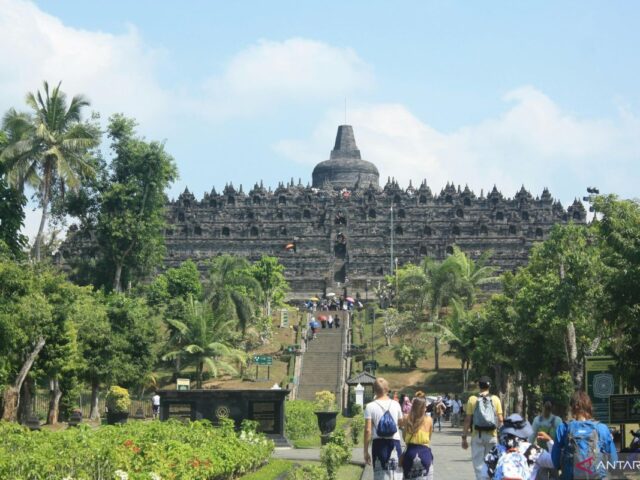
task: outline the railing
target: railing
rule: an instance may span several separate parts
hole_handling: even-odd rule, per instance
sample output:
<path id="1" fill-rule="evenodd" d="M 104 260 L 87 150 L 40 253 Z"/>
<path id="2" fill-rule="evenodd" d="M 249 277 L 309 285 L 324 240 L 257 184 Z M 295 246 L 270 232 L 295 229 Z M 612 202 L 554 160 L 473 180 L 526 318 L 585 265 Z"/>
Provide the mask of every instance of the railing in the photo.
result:
<path id="1" fill-rule="evenodd" d="M 36 392 L 32 398 L 33 412 L 38 418 L 46 419 L 49 408 L 49 395 L 45 392 Z M 129 409 L 130 416 L 134 416 L 137 412 L 141 408 L 145 416 L 150 418 L 153 416 L 151 398 L 150 398 L 136 399 L 131 399 L 131 403 Z M 91 406 L 91 392 L 84 392 L 78 395 L 76 407 L 77 406 L 82 413 L 83 418 L 89 418 Z M 98 401 L 98 411 L 101 416 L 104 416 L 106 411 L 105 404 L 105 394 L 100 394 Z"/>

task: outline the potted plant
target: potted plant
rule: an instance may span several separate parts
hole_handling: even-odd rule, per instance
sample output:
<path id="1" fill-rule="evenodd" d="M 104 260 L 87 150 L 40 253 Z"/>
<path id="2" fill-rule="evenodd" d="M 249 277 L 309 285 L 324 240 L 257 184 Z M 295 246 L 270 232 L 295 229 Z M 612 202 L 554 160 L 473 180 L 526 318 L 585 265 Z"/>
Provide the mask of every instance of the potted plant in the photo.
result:
<path id="1" fill-rule="evenodd" d="M 107 423 L 110 425 L 126 423 L 129 415 L 129 407 L 131 403 L 128 391 L 127 389 L 117 386 L 111 386 L 106 397 L 107 417 Z"/>
<path id="2" fill-rule="evenodd" d="M 319 392 L 316 392 L 315 409 L 314 413 L 317 416 L 318 426 L 321 432 L 321 442 L 323 446 L 328 440 L 330 435 L 334 430 L 336 426 L 337 408 L 335 394 L 329 391 L 323 391 Z"/>

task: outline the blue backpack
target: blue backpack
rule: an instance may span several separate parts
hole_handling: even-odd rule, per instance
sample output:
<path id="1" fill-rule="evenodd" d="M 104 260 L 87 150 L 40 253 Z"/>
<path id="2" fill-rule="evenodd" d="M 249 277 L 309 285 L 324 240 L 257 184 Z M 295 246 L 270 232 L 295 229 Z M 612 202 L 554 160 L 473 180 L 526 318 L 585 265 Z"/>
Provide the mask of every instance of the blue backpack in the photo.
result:
<path id="1" fill-rule="evenodd" d="M 397 427 L 396 423 L 389 410 L 392 404 L 391 402 L 388 408 L 383 415 L 378 423 L 376 427 L 376 433 L 378 437 L 383 438 L 388 437 L 392 437 L 397 431 Z M 383 405 L 377 404 L 382 408 Z"/>
<path id="2" fill-rule="evenodd" d="M 607 472 L 605 467 L 607 459 L 602 447 L 602 440 L 598 431 L 598 422 L 589 420 L 585 421 L 574 421 L 568 423 L 566 442 L 563 449 L 563 455 L 561 464 L 562 468 L 562 474 L 561 478 L 564 480 L 573 479 L 598 479 L 606 477 Z"/>

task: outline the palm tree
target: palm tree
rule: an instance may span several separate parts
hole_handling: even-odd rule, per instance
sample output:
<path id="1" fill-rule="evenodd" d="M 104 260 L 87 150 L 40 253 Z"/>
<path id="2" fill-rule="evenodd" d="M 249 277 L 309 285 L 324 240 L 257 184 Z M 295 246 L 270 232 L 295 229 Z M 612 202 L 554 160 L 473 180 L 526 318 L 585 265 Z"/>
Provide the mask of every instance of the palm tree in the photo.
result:
<path id="1" fill-rule="evenodd" d="M 249 263 L 246 259 L 229 255 L 222 255 L 212 261 L 208 282 L 205 286 L 205 296 L 210 303 L 215 314 L 233 319 L 244 336 L 247 329 L 255 319 L 257 307 L 263 295 L 259 282 L 251 275 Z"/>
<path id="2" fill-rule="evenodd" d="M 471 308 L 475 302 L 476 296 L 482 285 L 498 282 L 499 277 L 494 275 L 496 270 L 495 267 L 485 265 L 493 252 L 489 251 L 485 252 L 475 261 L 456 246 L 454 246 L 453 253 L 449 258 L 454 262 L 459 270 L 459 276 L 458 295 L 465 298 L 466 308 Z"/>
<path id="3" fill-rule="evenodd" d="M 233 321 L 214 314 L 210 306 L 197 301 L 190 297 L 188 301 L 186 321 L 172 320 L 166 320 L 181 336 L 180 342 L 174 346 L 173 350 L 163 356 L 164 360 L 182 359 L 181 368 L 188 366 L 195 366 L 197 388 L 202 388 L 203 372 L 207 370 L 215 377 L 224 371 L 235 375 L 237 371 L 231 362 L 244 363 L 246 357 L 245 353 L 233 347 L 234 335 Z"/>
<path id="4" fill-rule="evenodd" d="M 42 212 L 39 228 L 34 244 L 35 260 L 40 261 L 43 232 L 47 219 L 52 196 L 57 189 L 63 197 L 66 188 L 76 189 L 84 178 L 91 176 L 94 172 L 88 161 L 88 151 L 98 145 L 100 134 L 97 128 L 80 120 L 83 108 L 89 106 L 89 101 L 81 95 L 74 96 L 68 105 L 65 93 L 60 90 L 60 83 L 50 92 L 48 83 L 44 82 L 44 97 L 40 91 L 26 95 L 26 103 L 33 110 L 32 115 L 18 112 L 14 109 L 9 110 L 3 119 L 3 130 L 9 132 L 10 144 L 2 151 L 1 158 L 7 165 L 10 182 L 21 191 L 26 183 L 37 191 Z"/>
<path id="5" fill-rule="evenodd" d="M 452 309 L 447 318 L 442 328 L 445 338 L 449 345 L 449 348 L 445 355 L 456 358 L 460 361 L 462 374 L 463 386 L 463 391 L 468 391 L 468 379 L 471 362 L 471 354 L 474 347 L 474 336 L 471 330 L 472 326 L 471 315 L 473 313 L 466 309 L 464 304 L 456 299 L 452 299 Z"/>

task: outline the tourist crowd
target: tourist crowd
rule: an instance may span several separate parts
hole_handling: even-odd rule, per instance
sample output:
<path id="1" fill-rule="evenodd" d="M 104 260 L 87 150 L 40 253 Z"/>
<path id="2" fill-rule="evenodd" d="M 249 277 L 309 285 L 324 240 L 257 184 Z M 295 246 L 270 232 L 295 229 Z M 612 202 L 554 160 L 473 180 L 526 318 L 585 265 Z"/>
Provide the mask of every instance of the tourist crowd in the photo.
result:
<path id="1" fill-rule="evenodd" d="M 469 397 L 465 405 L 457 396 L 428 397 L 419 390 L 412 399 L 405 395 L 389 395 L 389 384 L 384 378 L 377 378 L 374 384 L 374 400 L 365 406 L 364 458 L 366 463 L 373 466 L 375 480 L 433 480 L 435 462 L 431 449 L 432 436 L 436 425 L 441 432 L 442 422 L 450 420 L 452 428 L 460 427 L 463 416 L 461 447 L 470 450 L 476 480 L 567 480 L 576 478 L 603 479 L 609 478 L 608 468 L 617 463 L 617 454 L 609 427 L 594 420 L 591 400 L 585 392 L 578 391 L 572 396 L 569 407 L 571 418 L 565 421 L 554 413 L 553 399 L 545 398 L 542 411 L 531 423 L 518 414 L 511 414 L 505 418 L 500 398 L 490 393 L 491 380 L 484 376 L 478 380 L 479 393 Z"/>

